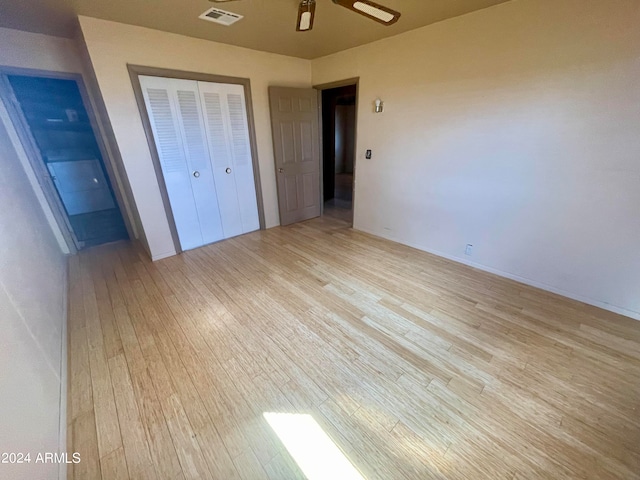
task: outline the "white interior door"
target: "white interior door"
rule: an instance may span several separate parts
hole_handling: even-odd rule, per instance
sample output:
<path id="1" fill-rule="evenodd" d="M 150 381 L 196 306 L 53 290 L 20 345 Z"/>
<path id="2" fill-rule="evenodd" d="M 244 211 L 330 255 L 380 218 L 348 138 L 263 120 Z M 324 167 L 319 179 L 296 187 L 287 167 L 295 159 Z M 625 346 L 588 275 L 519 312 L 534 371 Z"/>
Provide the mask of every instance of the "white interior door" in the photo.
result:
<path id="1" fill-rule="evenodd" d="M 142 90 L 181 247 L 185 250 L 259 229 L 259 219 L 256 196 L 244 88 L 240 85 L 210 83 L 160 77 L 139 76 Z"/>
<path id="2" fill-rule="evenodd" d="M 206 135 L 197 82 L 179 79 L 173 79 L 172 83 L 175 89 L 175 96 L 180 114 L 179 119 L 187 161 L 191 174 L 190 178 L 204 244 L 211 243 L 225 238 L 221 220 L 218 201 Z"/>
<path id="3" fill-rule="evenodd" d="M 241 85 L 198 82 L 199 89 L 205 114 L 205 122 L 210 152 L 225 238 L 260 229 L 255 186 L 244 91 Z"/>
<path id="4" fill-rule="evenodd" d="M 211 166 L 205 135 L 197 83 L 193 81 L 158 77 L 140 76 L 140 81 L 149 117 L 178 236 L 182 250 L 188 250 L 224 238 Z"/>
<path id="5" fill-rule="evenodd" d="M 269 91 L 275 163 L 277 173 L 278 199 L 281 225 L 287 225 L 319 216 L 321 211 L 320 180 L 320 164 L 317 93 L 315 89 L 307 89 L 284 87 L 270 87 Z"/>
<path id="6" fill-rule="evenodd" d="M 182 249 L 191 249 L 203 244 L 203 239 L 191 184 L 191 174 L 184 149 L 180 129 L 177 123 L 177 112 L 171 86 L 171 79 L 156 77 L 139 76 L 139 78 L 160 162 L 177 232 Z"/>

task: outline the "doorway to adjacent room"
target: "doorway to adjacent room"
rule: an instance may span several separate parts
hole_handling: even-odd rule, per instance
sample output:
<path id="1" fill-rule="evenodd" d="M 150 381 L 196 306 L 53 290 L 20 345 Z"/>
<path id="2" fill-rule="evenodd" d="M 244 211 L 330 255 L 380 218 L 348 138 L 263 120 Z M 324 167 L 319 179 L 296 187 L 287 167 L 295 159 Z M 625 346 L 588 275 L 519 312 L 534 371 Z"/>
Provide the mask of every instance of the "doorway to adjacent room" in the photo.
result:
<path id="1" fill-rule="evenodd" d="M 53 194 L 47 198 L 55 211 L 59 212 L 61 227 L 73 244 L 69 246 L 71 251 L 130 238 L 112 186 L 92 120 L 92 114 L 83 96 L 80 80 L 75 78 L 42 77 L 29 74 L 4 74 L 3 83 L 13 106 L 13 123 L 19 128 L 32 156 L 32 164 L 43 187 L 48 187 Z"/>
<path id="2" fill-rule="evenodd" d="M 353 222 L 353 199 L 354 181 L 357 96 L 357 83 L 322 89 L 322 115 L 323 149 L 323 214 L 342 220 L 350 224 Z"/>

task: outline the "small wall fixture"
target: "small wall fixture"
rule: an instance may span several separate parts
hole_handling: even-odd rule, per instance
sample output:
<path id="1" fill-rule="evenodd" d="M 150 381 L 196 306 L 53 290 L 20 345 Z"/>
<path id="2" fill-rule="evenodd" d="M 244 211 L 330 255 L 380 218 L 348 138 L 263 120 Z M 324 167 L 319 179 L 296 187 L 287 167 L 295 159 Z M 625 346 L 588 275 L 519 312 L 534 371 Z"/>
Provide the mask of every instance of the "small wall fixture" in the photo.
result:
<path id="1" fill-rule="evenodd" d="M 375 113 L 382 113 L 384 108 L 384 102 L 379 98 L 378 97 L 375 101 Z"/>

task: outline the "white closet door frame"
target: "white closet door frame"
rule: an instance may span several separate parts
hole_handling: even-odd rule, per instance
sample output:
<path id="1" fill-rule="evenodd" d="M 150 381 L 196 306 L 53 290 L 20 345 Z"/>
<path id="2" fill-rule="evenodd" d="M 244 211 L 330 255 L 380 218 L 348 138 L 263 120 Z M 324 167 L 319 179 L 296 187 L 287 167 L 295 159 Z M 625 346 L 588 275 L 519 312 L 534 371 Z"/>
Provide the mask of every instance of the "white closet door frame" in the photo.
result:
<path id="1" fill-rule="evenodd" d="M 254 184 L 257 203 L 259 229 L 265 229 L 264 210 L 255 130 L 250 81 L 249 79 L 194 72 L 190 72 L 136 65 L 127 65 L 141 118 L 144 127 L 156 174 L 168 223 L 171 231 L 175 248 L 177 253 L 182 251 L 166 187 L 149 117 L 147 112 L 139 77 L 144 76 L 162 77 L 214 83 L 237 85 L 242 87 L 244 94 L 244 106 L 246 110 L 246 117 L 249 134 Z"/>

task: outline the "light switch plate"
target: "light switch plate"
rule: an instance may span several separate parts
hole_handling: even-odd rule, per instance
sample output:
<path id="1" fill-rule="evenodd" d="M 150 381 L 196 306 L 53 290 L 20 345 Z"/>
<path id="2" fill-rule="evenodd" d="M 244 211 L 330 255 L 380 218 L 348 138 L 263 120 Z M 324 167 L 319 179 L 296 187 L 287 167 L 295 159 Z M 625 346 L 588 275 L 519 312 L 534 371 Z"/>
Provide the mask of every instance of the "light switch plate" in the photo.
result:
<path id="1" fill-rule="evenodd" d="M 366 159 L 371 159 L 372 157 L 372 150 L 366 150 Z"/>

